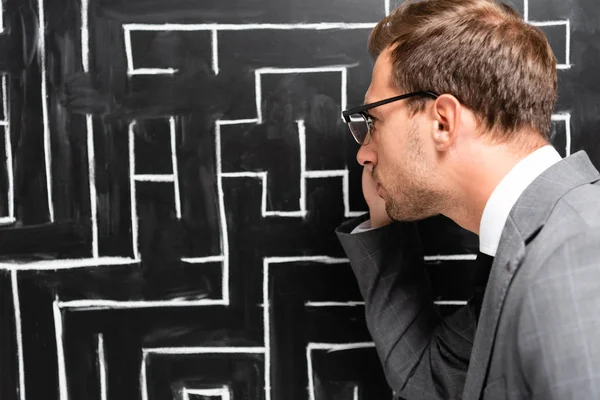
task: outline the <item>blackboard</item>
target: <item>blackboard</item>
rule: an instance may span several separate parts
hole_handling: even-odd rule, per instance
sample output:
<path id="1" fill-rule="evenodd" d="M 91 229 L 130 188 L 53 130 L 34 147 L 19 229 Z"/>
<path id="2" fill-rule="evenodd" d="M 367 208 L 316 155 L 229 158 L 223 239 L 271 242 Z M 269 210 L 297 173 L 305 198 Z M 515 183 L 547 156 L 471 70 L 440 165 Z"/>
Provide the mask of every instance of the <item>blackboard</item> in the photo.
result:
<path id="1" fill-rule="evenodd" d="M 365 213 L 360 187 L 360 169 L 355 159 L 357 149 L 340 117 L 341 109 L 362 103 L 373 63 L 365 51 L 369 31 L 395 4 L 386 0 L 305 1 L 255 0 L 241 2 L 176 0 L 4 0 L 0 14 L 0 69 L 1 73 L 0 162 L 0 394 L 1 400 L 242 399 L 288 400 L 301 399 L 380 399 L 391 397 L 364 321 L 364 307 L 349 266 L 333 232 L 343 220 Z M 548 35 L 559 62 L 559 99 L 553 119 L 552 140 L 563 157 L 583 148 L 600 167 L 599 105 L 600 101 L 600 6 L 593 0 L 515 0 L 514 7 Z M 441 216 L 419 223 L 437 303 L 444 314 L 453 311 L 467 300 L 477 238 Z"/>

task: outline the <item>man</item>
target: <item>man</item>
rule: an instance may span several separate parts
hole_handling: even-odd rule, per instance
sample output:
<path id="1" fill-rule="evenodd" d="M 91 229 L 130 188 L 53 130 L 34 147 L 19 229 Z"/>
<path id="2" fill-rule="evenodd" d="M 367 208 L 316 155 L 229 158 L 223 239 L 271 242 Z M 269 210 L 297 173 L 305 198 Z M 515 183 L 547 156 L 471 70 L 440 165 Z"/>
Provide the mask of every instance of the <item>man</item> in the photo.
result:
<path id="1" fill-rule="evenodd" d="M 342 225 L 337 234 L 350 260 L 366 304 L 366 318 L 389 384 L 400 399 L 600 399 L 600 175 L 583 151 L 563 160 L 549 143 L 550 124 L 557 93 L 556 60 L 542 31 L 525 23 L 512 8 L 490 0 L 432 0 L 404 3 L 375 27 L 369 39 L 369 51 L 376 60 L 364 106 L 343 112 L 354 138 L 361 144 L 357 157 L 364 169 L 362 183 L 370 214 Z M 475 295 L 465 307 L 446 319 L 439 315 L 432 301 L 414 221 L 439 214 L 445 215 L 464 228 L 480 236 L 480 252 L 494 258 L 483 299 Z"/>

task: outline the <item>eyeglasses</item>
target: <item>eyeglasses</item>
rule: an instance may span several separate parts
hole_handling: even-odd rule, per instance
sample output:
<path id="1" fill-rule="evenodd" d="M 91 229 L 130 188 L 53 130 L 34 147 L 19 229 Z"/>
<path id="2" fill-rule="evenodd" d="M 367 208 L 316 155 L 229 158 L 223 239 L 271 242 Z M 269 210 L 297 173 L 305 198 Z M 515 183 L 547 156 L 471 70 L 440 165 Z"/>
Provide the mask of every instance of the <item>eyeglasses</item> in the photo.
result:
<path id="1" fill-rule="evenodd" d="M 342 112 L 343 117 L 349 128 L 354 138 L 359 145 L 368 144 L 370 140 L 370 136 L 374 127 L 374 117 L 370 115 L 367 111 L 373 108 L 412 97 L 420 96 L 429 97 L 436 99 L 439 95 L 430 91 L 419 91 L 394 97 L 348 109 Z"/>

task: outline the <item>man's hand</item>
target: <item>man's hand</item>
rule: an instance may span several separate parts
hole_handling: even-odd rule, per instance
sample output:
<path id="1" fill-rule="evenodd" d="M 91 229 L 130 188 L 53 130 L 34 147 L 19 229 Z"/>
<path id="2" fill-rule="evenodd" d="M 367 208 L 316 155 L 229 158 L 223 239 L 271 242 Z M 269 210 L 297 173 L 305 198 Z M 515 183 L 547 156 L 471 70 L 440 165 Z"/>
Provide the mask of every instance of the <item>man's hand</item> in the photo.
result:
<path id="1" fill-rule="evenodd" d="M 363 194 L 369 208 L 371 227 L 376 228 L 382 227 L 391 223 L 392 221 L 389 217 L 386 211 L 385 201 L 381 198 L 377 192 L 377 186 L 373 178 L 372 173 L 373 167 L 369 165 L 363 168 L 362 183 Z"/>

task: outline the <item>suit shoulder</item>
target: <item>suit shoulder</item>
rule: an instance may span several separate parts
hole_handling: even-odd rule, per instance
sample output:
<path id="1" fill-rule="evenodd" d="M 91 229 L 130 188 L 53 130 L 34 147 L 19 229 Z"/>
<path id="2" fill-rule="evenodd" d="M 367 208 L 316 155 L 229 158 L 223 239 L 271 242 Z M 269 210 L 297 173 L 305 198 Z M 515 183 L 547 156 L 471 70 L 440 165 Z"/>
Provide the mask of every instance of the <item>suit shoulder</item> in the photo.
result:
<path id="1" fill-rule="evenodd" d="M 536 273 L 532 283 L 543 281 L 547 281 L 556 277 L 565 276 L 572 274 L 576 274 L 580 271 L 589 269 L 600 285 L 600 230 L 598 226 L 582 225 L 577 231 L 572 233 L 552 248 L 547 249 L 546 256 L 541 264 L 541 268 Z"/>
<path id="2" fill-rule="evenodd" d="M 559 217 L 563 215 L 573 218 L 579 218 L 579 224 L 572 220 L 568 221 L 572 227 L 579 225 L 580 229 L 586 230 L 588 228 L 600 228 L 600 182 L 593 184 L 588 184 L 580 186 L 567 193 L 564 197 L 560 199 L 555 208 L 553 213 L 553 217 Z"/>

